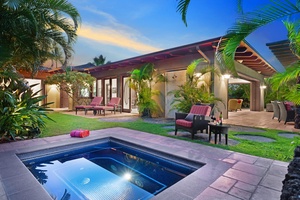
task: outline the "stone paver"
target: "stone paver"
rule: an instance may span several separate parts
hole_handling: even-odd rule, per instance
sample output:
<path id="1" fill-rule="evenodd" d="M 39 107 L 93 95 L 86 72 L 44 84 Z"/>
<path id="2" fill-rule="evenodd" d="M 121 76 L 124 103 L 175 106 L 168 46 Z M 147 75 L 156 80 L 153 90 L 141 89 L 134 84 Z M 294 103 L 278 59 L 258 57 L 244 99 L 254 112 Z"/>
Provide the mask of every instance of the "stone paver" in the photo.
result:
<path id="1" fill-rule="evenodd" d="M 194 199 L 197 200 L 240 200 L 239 198 L 235 197 L 223 192 L 221 192 L 215 189 L 212 188 L 208 188 L 198 196 L 196 196 L 198 197 Z"/>
<path id="2" fill-rule="evenodd" d="M 221 176 L 221 177 L 217 179 L 214 183 L 210 185 L 211 187 L 219 190 L 224 192 L 228 192 L 233 186 L 237 181 L 233 179 L 231 179 L 227 177 Z"/>
<path id="3" fill-rule="evenodd" d="M 285 176 L 286 173 L 287 175 L 287 167 L 279 165 L 273 164 L 270 168 L 268 172 L 268 174 L 281 177 L 282 178 L 286 177 Z"/>
<path id="4" fill-rule="evenodd" d="M 267 167 L 268 168 L 273 162 L 273 160 L 265 158 L 258 158 L 256 162 L 254 164 L 257 166 Z"/>
<path id="5" fill-rule="evenodd" d="M 261 136 L 245 135 L 244 135 L 238 134 L 240 135 L 236 135 L 234 136 L 242 139 L 250 140 L 258 142 L 265 142 L 269 143 L 270 142 L 274 142 L 275 140 L 273 139 Z"/>
<path id="6" fill-rule="evenodd" d="M 256 187 L 256 186 L 249 184 L 239 181 L 235 184 L 235 187 L 239 188 L 245 191 L 247 191 L 253 193 L 255 191 Z"/>
<path id="7" fill-rule="evenodd" d="M 251 199 L 252 200 L 279 200 L 280 198 L 281 192 L 273 190 L 270 189 L 262 186 L 259 186 L 256 191 L 253 195 Z"/>
<path id="8" fill-rule="evenodd" d="M 264 186 L 268 188 L 273 189 L 280 191 L 281 191 L 283 184 L 282 185 L 283 178 L 281 177 L 276 176 L 272 175 L 269 175 L 269 174 L 265 176 L 260 185 Z"/>
<path id="9" fill-rule="evenodd" d="M 245 200 L 249 200 L 252 194 L 252 193 L 241 189 L 236 187 L 234 187 L 230 190 L 229 194 L 230 194 L 237 197 L 242 199 Z"/>
<path id="10" fill-rule="evenodd" d="M 278 133 L 278 137 L 279 136 L 287 138 L 290 138 L 299 137 L 299 134 L 295 134 L 287 132 L 288 133 Z"/>
<path id="11" fill-rule="evenodd" d="M 261 129 L 248 127 L 244 126 L 235 126 L 233 124 L 229 130 L 240 132 L 266 132 L 266 131 Z"/>
<path id="12" fill-rule="evenodd" d="M 228 157 L 228 158 L 240 161 L 244 161 L 243 162 L 252 164 L 256 162 L 258 159 L 259 158 L 254 156 L 238 153 L 233 153 L 232 155 Z"/>
<path id="13" fill-rule="evenodd" d="M 226 173 L 225 171 L 224 176 L 229 177 L 233 179 L 239 180 L 244 182 L 247 183 L 251 184 L 256 185 L 259 183 L 262 178 L 262 177 L 254 175 L 244 172 L 234 169 L 230 168 L 232 169 L 229 169 Z"/>
<path id="14" fill-rule="evenodd" d="M 267 169 L 268 168 L 253 165 L 251 164 L 245 163 L 240 161 L 240 162 L 237 163 L 231 168 L 235 169 L 245 172 L 256 175 L 261 176 L 262 176 L 266 173 Z"/>

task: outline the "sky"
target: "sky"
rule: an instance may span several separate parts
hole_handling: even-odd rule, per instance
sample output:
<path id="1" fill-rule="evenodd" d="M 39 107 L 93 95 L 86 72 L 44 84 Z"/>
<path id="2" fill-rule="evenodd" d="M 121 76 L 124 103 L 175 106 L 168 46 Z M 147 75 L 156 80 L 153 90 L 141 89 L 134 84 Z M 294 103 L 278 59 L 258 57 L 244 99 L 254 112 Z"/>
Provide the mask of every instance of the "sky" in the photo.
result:
<path id="1" fill-rule="evenodd" d="M 232 26 L 238 16 L 237 11 L 237 0 L 191 0 L 187 15 L 187 20 L 188 26 L 185 26 L 180 15 L 177 11 L 177 0 L 153 0 L 149 1 L 133 0 L 69 0 L 78 10 L 81 16 L 81 24 L 77 33 L 78 37 L 74 47 L 74 53 L 70 61 L 70 65 L 75 66 L 93 62 L 93 58 L 102 55 L 109 61 L 113 62 L 150 53 L 206 40 L 225 35 L 227 30 Z M 279 71 L 283 71 L 284 69 L 274 56 L 266 45 L 267 43 L 279 41 L 287 38 L 287 32 L 281 20 L 279 20 L 259 29 L 245 39 L 247 42 L 258 51 L 260 55 L 268 61 L 273 67 Z M 250 11 L 271 2 L 268 0 L 243 0 L 243 6 L 244 12 Z"/>

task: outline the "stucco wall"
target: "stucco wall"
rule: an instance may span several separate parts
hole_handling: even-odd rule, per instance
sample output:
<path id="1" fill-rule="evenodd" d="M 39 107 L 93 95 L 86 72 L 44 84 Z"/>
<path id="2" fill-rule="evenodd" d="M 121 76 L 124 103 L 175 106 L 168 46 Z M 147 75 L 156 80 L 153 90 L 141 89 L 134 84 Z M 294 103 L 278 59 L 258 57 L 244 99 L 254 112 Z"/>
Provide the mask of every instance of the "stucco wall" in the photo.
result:
<path id="1" fill-rule="evenodd" d="M 173 90 L 178 89 L 178 86 L 184 84 L 186 80 L 186 70 L 181 70 L 179 71 L 175 71 L 166 73 L 166 77 L 168 78 L 168 82 L 165 83 L 166 87 L 165 88 L 165 103 L 164 107 L 165 111 L 165 118 L 175 118 L 175 112 L 177 112 L 177 110 L 172 109 L 172 105 L 171 104 L 174 98 L 174 95 L 168 93 Z"/>

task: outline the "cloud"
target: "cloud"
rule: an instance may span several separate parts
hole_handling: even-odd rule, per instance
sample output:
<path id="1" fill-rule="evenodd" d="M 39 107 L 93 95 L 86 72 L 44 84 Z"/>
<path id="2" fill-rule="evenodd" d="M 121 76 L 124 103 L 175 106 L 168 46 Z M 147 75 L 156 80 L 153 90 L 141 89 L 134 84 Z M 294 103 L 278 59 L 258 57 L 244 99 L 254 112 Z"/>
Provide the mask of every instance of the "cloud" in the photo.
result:
<path id="1" fill-rule="evenodd" d="M 77 33 L 79 37 L 83 37 L 100 43 L 111 45 L 124 48 L 139 53 L 146 53 L 153 52 L 161 50 L 161 49 L 151 45 L 149 45 L 149 39 L 143 36 L 136 30 L 128 26 L 121 24 L 111 15 L 107 13 L 89 8 L 85 8 L 91 13 L 97 15 L 98 22 L 89 23 L 85 23 L 78 29 Z M 99 17 L 103 18 L 103 20 L 99 20 Z"/>
<path id="2" fill-rule="evenodd" d="M 118 30 L 112 29 L 108 27 L 97 28 L 90 26 L 83 25 L 77 32 L 77 34 L 81 37 L 87 38 L 95 41 L 101 43 L 117 46 L 129 49 L 130 50 L 141 53 L 145 53 L 158 51 L 162 49 L 160 49 L 156 47 L 141 42 L 134 38 L 134 36 L 127 33 L 122 32 Z"/>

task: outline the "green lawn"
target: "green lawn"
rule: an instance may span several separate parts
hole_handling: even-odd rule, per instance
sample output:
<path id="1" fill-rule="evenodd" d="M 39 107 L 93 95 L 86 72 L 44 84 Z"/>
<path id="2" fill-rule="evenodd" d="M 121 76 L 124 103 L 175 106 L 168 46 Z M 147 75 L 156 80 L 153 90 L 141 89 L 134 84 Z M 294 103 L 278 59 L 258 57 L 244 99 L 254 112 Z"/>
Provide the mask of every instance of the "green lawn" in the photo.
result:
<path id="1" fill-rule="evenodd" d="M 67 115 L 60 113 L 50 113 L 49 117 L 53 119 L 55 122 L 47 120 L 47 127 L 43 131 L 40 137 L 46 137 L 64 134 L 69 134 L 71 130 L 80 128 L 83 129 L 95 130 L 100 129 L 115 127 L 122 127 L 146 132 L 165 136 L 188 141 L 216 147 L 234 151 L 262 157 L 285 161 L 290 161 L 293 157 L 293 151 L 295 147 L 295 144 L 300 144 L 300 140 L 298 136 L 296 139 L 291 139 L 278 136 L 278 133 L 283 131 L 263 129 L 267 132 L 248 132 L 250 133 L 230 131 L 229 134 L 229 138 L 239 141 L 239 144 L 234 146 L 230 146 L 210 144 L 206 142 L 202 142 L 198 140 L 192 140 L 188 138 L 183 138 L 176 136 L 169 135 L 168 133 L 170 130 L 163 128 L 167 124 L 156 124 L 144 122 L 143 120 L 139 120 L 132 122 L 103 122 L 96 119 L 91 119 L 78 116 Z M 266 143 L 264 142 L 257 142 L 241 139 L 235 136 L 239 134 L 259 135 L 270 138 L 275 140 L 275 142 Z"/>

